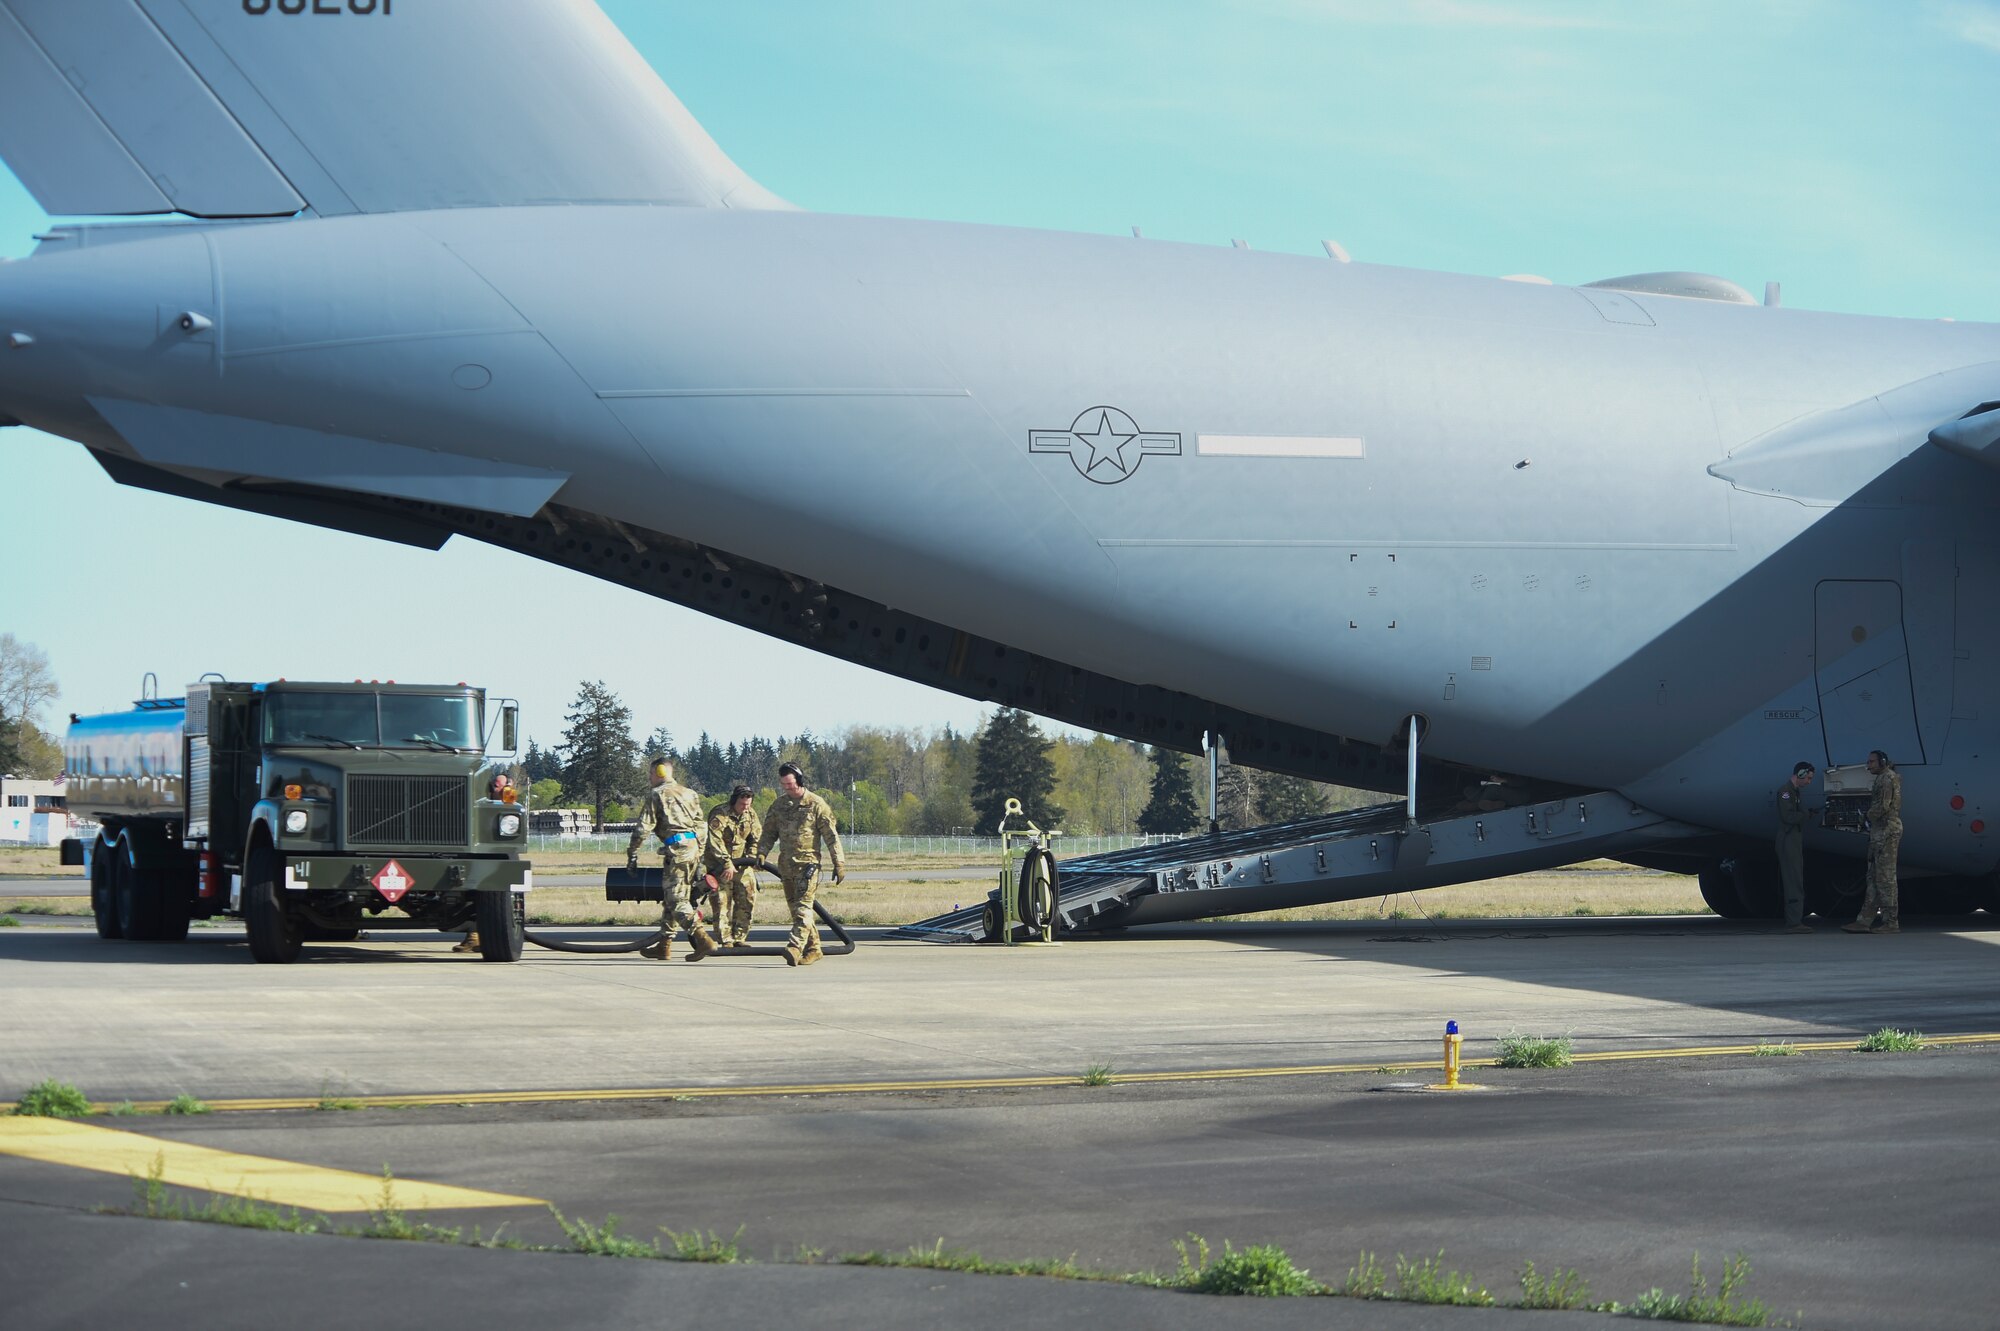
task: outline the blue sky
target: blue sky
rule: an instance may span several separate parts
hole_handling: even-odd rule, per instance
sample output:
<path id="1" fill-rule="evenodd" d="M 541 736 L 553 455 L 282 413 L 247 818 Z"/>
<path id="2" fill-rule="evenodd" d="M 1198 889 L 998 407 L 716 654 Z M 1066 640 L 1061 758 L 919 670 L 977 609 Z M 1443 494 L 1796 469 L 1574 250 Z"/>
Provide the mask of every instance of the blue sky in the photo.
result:
<path id="1" fill-rule="evenodd" d="M 811 210 L 973 221 L 1152 237 L 1314 254 L 1334 237 L 1359 261 L 1574 282 L 1662 268 L 1719 272 L 1758 293 L 1775 278 L 1788 305 L 1885 315 L 2000 320 L 2000 145 L 1991 91 L 2000 77 L 2000 4 L 1664 0 L 1642 5 L 1449 0 L 1226 0 L 1211 4 L 930 0 L 737 0 L 726 6 L 607 0 L 604 7 L 728 153 L 774 191 Z M 850 667 L 631 593 L 462 540 L 435 556 L 115 488 L 78 446 L 18 429 L 0 433 L 0 627 L 48 650 L 64 693 L 51 713 L 119 707 L 150 668 L 173 686 L 201 674 L 476 679 L 523 700 L 529 734 L 552 741 L 579 678 L 602 678 L 633 705 L 641 732 L 662 724 L 683 737 L 975 721 L 978 705 Z M 295 624 L 264 611 L 254 589 L 276 573 L 244 559 L 280 540 L 294 562 L 344 570 L 379 613 Z M 521 626 L 496 636 L 437 618 L 440 586 L 517 590 L 527 608 Z M 24 255 L 48 219 L 0 166 L 0 255 Z"/>

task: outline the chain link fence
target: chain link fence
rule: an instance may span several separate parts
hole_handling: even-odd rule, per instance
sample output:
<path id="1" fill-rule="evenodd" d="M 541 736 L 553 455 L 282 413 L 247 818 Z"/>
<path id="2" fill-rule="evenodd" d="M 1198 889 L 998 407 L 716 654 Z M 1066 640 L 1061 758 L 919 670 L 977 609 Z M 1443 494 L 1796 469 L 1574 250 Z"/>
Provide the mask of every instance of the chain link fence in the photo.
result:
<path id="1" fill-rule="evenodd" d="M 859 834 L 842 836 L 842 843 L 848 854 L 878 856 L 955 856 L 972 860 L 996 858 L 1001 852 L 1001 839 L 996 836 L 952 835 L 887 835 Z M 531 835 L 528 839 L 530 852 L 564 851 L 623 854 L 631 838 L 629 831 L 563 835 Z M 1167 835 L 1060 836 L 1053 846 L 1060 859 L 1172 842 L 1181 838 Z"/>

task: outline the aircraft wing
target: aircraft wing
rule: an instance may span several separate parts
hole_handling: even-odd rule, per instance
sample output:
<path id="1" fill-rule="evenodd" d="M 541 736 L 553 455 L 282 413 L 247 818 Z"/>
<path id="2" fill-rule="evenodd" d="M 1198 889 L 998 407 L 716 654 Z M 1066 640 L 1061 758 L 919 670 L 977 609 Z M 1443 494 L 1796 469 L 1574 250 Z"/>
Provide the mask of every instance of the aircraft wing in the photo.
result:
<path id="1" fill-rule="evenodd" d="M 0 0 L 0 154 L 45 210 L 56 215 L 183 213 L 204 218 L 343 214 L 549 203 L 641 203 L 740 208 L 786 207 L 725 155 L 592 0 Z"/>

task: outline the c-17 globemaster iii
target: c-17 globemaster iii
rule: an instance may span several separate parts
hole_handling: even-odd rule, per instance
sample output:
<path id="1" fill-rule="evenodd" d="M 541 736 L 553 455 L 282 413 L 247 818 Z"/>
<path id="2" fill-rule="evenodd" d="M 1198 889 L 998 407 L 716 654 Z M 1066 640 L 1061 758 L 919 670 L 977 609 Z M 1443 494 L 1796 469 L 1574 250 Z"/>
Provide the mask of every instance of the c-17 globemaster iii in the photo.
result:
<path id="1" fill-rule="evenodd" d="M 1904 772 L 1904 871 L 1968 902 L 1990 888 L 2000 850 L 1988 749 L 2000 741 L 2000 544 L 1991 533 L 2000 447 L 2000 327 L 1763 307 L 1726 280 L 1660 272 L 1571 288 L 1225 248 L 982 226 L 814 214 L 791 207 L 735 166 L 590 0 L 0 0 L 0 155 L 51 215 L 177 215 L 54 229 L 31 259 L 0 266 L 0 416 L 83 443 L 116 482 L 434 549 L 456 533 L 517 550 L 905 677 L 1113 734 L 1195 752 L 1212 731 L 1247 765 L 1391 792 L 1436 811 L 1487 773 L 1564 823 L 1647 816 L 1612 849 L 1637 862 L 1700 868 L 1769 864 L 1773 792 L 1800 757 L 1847 767 L 1884 748 Z M 1807 845 L 1822 879 L 1866 852 L 1855 832 L 1816 824 Z M 1355 894 L 1308 882 L 1292 899 Z"/>

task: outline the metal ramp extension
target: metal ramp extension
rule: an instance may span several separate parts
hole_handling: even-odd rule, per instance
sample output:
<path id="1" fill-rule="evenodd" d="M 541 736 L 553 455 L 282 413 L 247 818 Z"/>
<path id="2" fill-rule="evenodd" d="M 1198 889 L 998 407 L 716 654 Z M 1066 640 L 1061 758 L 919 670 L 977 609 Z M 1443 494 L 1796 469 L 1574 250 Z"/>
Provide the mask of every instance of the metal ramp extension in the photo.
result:
<path id="1" fill-rule="evenodd" d="M 1616 792 L 1604 791 L 1492 811 L 1435 814 L 1410 823 L 1401 802 L 1233 832 L 1066 860 L 1059 864 L 1057 912 L 1062 930 L 1077 931 L 1233 915 L 1375 896 L 1551 868 L 1635 850 L 1666 841 L 1706 834 L 1706 829 L 1683 824 L 1638 806 Z M 946 941 L 975 941 L 980 933 L 984 902 L 900 928 L 891 936 Z"/>

